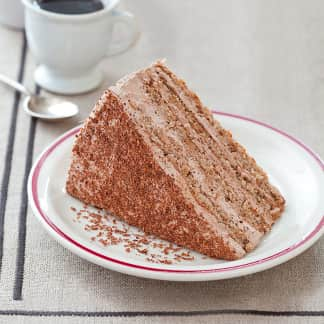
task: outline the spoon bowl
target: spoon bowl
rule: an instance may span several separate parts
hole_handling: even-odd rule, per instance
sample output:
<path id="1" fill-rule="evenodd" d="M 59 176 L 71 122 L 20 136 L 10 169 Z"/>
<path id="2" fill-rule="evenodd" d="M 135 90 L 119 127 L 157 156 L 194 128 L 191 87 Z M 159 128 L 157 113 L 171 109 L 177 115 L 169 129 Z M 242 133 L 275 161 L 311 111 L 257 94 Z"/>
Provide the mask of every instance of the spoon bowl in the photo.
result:
<path id="1" fill-rule="evenodd" d="M 78 106 L 72 102 L 52 97 L 46 97 L 40 96 L 31 92 L 22 84 L 11 79 L 5 75 L 0 74 L 0 82 L 5 84 L 25 95 L 26 97 L 23 103 L 23 107 L 25 112 L 30 115 L 37 118 L 52 121 L 60 120 L 64 119 L 69 118 L 78 114 L 79 110 Z"/>
<path id="2" fill-rule="evenodd" d="M 23 106 L 26 113 L 34 117 L 49 120 L 56 120 L 68 118 L 72 117 L 78 114 L 79 110 L 77 105 L 69 101 L 65 101 L 61 99 L 57 98 L 44 97 L 40 96 L 27 96 L 24 101 Z"/>

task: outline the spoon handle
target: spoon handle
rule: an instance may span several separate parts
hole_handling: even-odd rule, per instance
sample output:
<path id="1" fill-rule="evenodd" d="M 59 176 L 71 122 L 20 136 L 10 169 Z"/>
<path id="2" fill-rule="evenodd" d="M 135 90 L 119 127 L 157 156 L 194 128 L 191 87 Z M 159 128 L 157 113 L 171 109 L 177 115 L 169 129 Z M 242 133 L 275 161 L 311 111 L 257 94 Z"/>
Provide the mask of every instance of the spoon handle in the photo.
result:
<path id="1" fill-rule="evenodd" d="M 31 94 L 22 84 L 17 82 L 2 74 L 0 74 L 0 81 L 11 87 L 20 92 L 28 96 L 32 95 Z"/>

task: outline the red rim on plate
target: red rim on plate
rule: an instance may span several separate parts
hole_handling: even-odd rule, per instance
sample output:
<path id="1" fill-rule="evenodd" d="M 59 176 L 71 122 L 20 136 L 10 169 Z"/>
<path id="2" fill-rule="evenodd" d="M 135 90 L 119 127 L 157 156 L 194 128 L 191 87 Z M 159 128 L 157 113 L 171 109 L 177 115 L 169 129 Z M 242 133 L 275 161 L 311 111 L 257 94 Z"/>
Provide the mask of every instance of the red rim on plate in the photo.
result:
<path id="1" fill-rule="evenodd" d="M 283 250 L 265 258 L 239 265 L 213 269 L 197 270 L 188 270 L 166 269 L 143 266 L 122 261 L 99 253 L 79 243 L 65 233 L 53 223 L 49 217 L 42 209 L 40 205 L 37 189 L 39 175 L 43 165 L 47 159 L 56 148 L 66 140 L 77 133 L 79 131 L 80 127 L 70 131 L 51 145 L 40 157 L 31 174 L 31 193 L 33 201 L 38 212 L 42 219 L 62 238 L 78 248 L 97 257 L 116 264 L 137 269 L 157 272 L 178 273 L 216 273 L 237 270 L 262 264 L 271 260 L 277 259 L 282 256 L 285 255 L 302 246 L 317 234 L 324 226 L 324 215 L 312 231 L 300 241 Z M 214 114 L 216 114 L 243 120 L 265 127 L 284 136 L 305 150 L 319 165 L 324 172 L 324 163 L 317 154 L 299 140 L 284 132 L 267 124 L 247 117 L 223 112 L 213 111 Z"/>

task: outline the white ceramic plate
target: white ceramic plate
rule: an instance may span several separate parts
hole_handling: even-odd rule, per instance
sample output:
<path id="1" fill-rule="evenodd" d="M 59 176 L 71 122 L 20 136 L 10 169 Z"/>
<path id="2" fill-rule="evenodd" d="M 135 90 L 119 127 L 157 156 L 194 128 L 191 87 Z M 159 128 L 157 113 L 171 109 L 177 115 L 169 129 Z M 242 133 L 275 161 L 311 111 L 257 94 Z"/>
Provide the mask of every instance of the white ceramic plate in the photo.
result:
<path id="1" fill-rule="evenodd" d="M 29 199 L 33 212 L 48 232 L 61 244 L 84 259 L 109 269 L 141 277 L 166 280 L 183 281 L 195 281 L 214 280 L 241 276 L 264 270 L 273 267 L 290 259 L 301 253 L 312 245 L 324 233 L 324 164 L 314 152 L 298 140 L 283 132 L 263 123 L 244 117 L 215 111 L 217 118 L 225 128 L 231 130 L 235 138 L 246 147 L 248 151 L 264 169 L 269 175 L 271 182 L 279 188 L 286 200 L 286 210 L 280 219 L 274 226 L 271 232 L 263 240 L 257 249 L 240 260 L 234 261 L 227 261 L 205 258 L 195 252 L 191 252 L 196 258 L 192 261 L 184 261 L 174 264 L 156 264 L 147 261 L 145 255 L 134 253 L 127 253 L 122 245 L 104 246 L 98 242 L 90 240 L 92 234 L 85 231 L 83 224 L 73 221 L 70 209 L 71 205 L 81 210 L 83 204 L 67 194 L 64 189 L 74 136 L 79 128 L 74 128 L 60 137 L 46 149 L 37 160 L 30 174 L 28 186 Z M 131 228 L 134 234 L 140 230 Z M 118 225 L 123 225 L 121 221 L 117 220 Z"/>

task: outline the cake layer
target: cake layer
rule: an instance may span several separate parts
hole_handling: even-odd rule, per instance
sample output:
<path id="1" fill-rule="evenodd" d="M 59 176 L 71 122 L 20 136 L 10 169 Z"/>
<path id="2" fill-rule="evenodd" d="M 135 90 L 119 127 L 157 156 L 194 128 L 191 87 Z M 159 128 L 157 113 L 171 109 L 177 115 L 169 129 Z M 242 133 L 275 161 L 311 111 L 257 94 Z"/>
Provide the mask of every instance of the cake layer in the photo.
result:
<path id="1" fill-rule="evenodd" d="M 280 194 L 269 182 L 266 174 L 232 137 L 213 117 L 209 110 L 203 107 L 198 97 L 162 63 L 158 62 L 150 67 L 122 79 L 103 96 L 80 132 L 73 151 L 73 161 L 70 168 L 67 189 L 70 194 L 97 207 L 108 209 L 128 222 L 160 237 L 191 248 L 214 257 L 229 259 L 235 259 L 254 249 L 282 212 L 284 207 L 284 199 Z M 178 197 L 177 202 L 172 201 L 174 194 Z"/>

